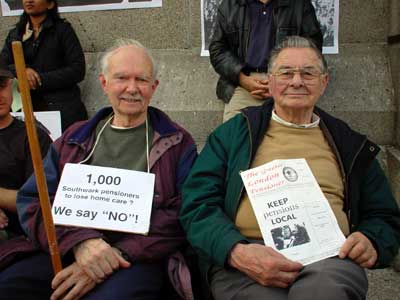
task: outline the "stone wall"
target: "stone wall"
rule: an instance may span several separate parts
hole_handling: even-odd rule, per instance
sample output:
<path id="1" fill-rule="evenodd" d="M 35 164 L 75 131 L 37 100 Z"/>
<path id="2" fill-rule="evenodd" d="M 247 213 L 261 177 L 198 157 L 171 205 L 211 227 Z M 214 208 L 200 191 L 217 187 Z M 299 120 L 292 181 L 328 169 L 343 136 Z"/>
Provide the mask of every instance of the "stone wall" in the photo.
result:
<path id="1" fill-rule="evenodd" d="M 73 25 L 80 39 L 86 54 L 88 65 L 86 78 L 82 85 L 84 100 L 91 114 L 105 102 L 96 79 L 98 71 L 96 64 L 98 54 L 108 47 L 115 38 L 120 37 L 135 38 L 153 50 L 160 64 L 160 85 L 154 99 L 153 104 L 166 110 L 192 132 L 199 144 L 203 143 L 211 130 L 221 122 L 223 105 L 215 97 L 215 86 L 217 77 L 210 65 L 207 57 L 199 57 L 201 44 L 200 25 L 200 0 L 164 0 L 162 8 L 84 12 L 63 14 Z M 321 107 L 346 120 L 355 128 L 365 133 L 379 144 L 393 144 L 395 133 L 396 106 L 394 101 L 392 77 L 389 65 L 388 52 L 393 51 L 387 44 L 390 17 L 389 0 L 340 1 L 339 42 L 339 55 L 327 55 L 330 66 L 331 80 L 327 93 L 321 101 Z M 17 17 L 0 17 L 0 40 L 4 40 L 8 31 L 16 21 Z"/>

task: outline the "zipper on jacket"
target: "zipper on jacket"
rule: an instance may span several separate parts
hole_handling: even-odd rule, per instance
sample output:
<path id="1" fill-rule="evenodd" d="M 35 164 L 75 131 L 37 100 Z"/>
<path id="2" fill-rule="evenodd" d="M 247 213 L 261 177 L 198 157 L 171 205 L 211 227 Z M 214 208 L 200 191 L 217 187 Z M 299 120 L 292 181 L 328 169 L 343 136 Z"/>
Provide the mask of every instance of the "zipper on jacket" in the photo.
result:
<path id="1" fill-rule="evenodd" d="M 247 56 L 248 46 L 250 38 L 251 29 L 250 14 L 248 6 L 246 5 L 245 11 L 246 17 L 248 23 L 248 27 L 246 31 L 247 36 L 244 49 L 243 57 L 244 61 L 247 61 Z M 246 23 L 247 22 L 243 23 L 246 24 Z"/>
<path id="2" fill-rule="evenodd" d="M 250 154 L 248 159 L 247 168 L 251 167 L 250 166 L 250 162 L 252 155 L 253 142 L 252 140 L 250 123 L 248 117 L 244 114 L 242 115 L 246 118 L 246 122 L 248 127 L 250 144 Z M 235 216 L 237 214 L 237 210 L 239 205 L 241 196 L 242 196 L 244 187 L 244 185 L 242 182 L 242 186 L 236 202 L 235 212 Z M 240 173 L 244 171 L 245 170 L 240 170 L 239 173 L 240 176 Z"/>
<path id="3" fill-rule="evenodd" d="M 86 146 L 85 148 L 84 144 L 78 143 L 80 142 L 70 140 L 69 142 L 68 140 L 68 144 L 72 145 L 76 145 L 77 146 L 81 149 L 85 151 L 86 150 Z"/>
<path id="4" fill-rule="evenodd" d="M 350 165 L 348 173 L 346 176 L 346 184 L 348 187 L 349 177 L 350 175 L 354 166 L 355 162 L 361 151 L 364 147 L 367 141 L 367 138 L 365 138 L 355 155 Z M 353 225 L 351 221 L 351 215 L 350 202 L 348 199 L 349 194 L 349 190 L 347 187 L 346 191 L 346 195 L 345 196 L 348 202 L 347 213 L 347 215 L 349 223 L 350 228 L 350 232 L 352 232 L 351 227 L 352 229 Z"/>
<path id="5" fill-rule="evenodd" d="M 345 203 L 347 210 L 346 215 L 349 226 L 350 226 L 350 220 L 348 211 L 349 209 L 349 201 L 347 196 L 348 194 L 348 186 L 346 178 L 346 175 L 342 159 L 339 151 L 338 150 L 336 145 L 328 129 L 322 119 L 321 118 L 320 124 L 323 126 L 320 126 L 322 132 L 324 136 L 327 140 L 329 145 L 333 151 L 338 162 L 342 178 L 342 180 L 344 188 L 344 197 Z"/>

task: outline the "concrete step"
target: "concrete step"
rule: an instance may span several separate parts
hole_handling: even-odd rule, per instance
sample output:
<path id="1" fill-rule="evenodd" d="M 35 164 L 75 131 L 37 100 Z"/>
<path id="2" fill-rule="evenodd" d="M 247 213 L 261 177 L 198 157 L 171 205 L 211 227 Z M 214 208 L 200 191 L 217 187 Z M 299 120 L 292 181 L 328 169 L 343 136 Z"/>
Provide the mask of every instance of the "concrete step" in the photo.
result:
<path id="1" fill-rule="evenodd" d="M 368 270 L 367 274 L 369 282 L 369 288 L 368 293 L 367 300 L 396 300 L 400 299 L 400 273 L 396 271 L 391 268 L 379 270 Z"/>

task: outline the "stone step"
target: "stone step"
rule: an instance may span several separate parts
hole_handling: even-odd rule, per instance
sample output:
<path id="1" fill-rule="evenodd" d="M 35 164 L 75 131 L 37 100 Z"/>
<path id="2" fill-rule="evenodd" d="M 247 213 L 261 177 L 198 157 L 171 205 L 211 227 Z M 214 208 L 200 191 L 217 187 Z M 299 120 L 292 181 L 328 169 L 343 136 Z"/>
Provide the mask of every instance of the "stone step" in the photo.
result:
<path id="1" fill-rule="evenodd" d="M 369 288 L 367 298 L 367 300 L 396 300 L 400 299 L 400 273 L 395 271 L 391 267 L 386 269 L 374 270 L 368 270 L 367 275 L 369 282 Z"/>

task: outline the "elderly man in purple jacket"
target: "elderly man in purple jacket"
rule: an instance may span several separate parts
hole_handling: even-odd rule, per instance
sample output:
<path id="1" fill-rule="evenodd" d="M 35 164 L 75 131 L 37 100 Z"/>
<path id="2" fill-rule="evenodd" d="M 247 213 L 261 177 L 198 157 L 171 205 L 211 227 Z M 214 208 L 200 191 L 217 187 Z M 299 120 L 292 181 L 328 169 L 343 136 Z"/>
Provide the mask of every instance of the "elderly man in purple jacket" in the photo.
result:
<path id="1" fill-rule="evenodd" d="M 150 53 L 139 42 L 132 40 L 120 40 L 105 53 L 101 62 L 102 73 L 99 77 L 101 85 L 112 106 L 102 109 L 90 120 L 73 124 L 52 146 L 44 162 L 49 192 L 53 200 L 65 163 L 82 163 L 100 166 L 142 171 L 148 170 L 155 175 L 154 195 L 148 236 L 78 227 L 55 227 L 64 268 L 53 278 L 48 252 L 48 245 L 38 199 L 38 194 L 34 176 L 30 178 L 19 193 L 17 203 L 21 224 L 31 241 L 17 241 L 14 248 L 0 249 L 0 258 L 3 265 L 15 258 L 15 252 L 26 253 L 23 259 L 15 260 L 0 272 L 0 299 L 82 299 L 161 299 L 168 272 L 181 257 L 178 252 L 185 244 L 185 236 L 178 220 L 178 214 L 181 203 L 181 187 L 197 154 L 194 142 L 190 134 L 168 118 L 166 114 L 155 108 L 149 107 L 149 103 L 158 85 L 156 66 Z M 179 285 L 187 292 L 188 282 L 180 281 Z M 193 296 L 183 293 L 181 288 L 180 294 L 187 299 Z"/>

